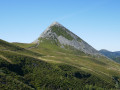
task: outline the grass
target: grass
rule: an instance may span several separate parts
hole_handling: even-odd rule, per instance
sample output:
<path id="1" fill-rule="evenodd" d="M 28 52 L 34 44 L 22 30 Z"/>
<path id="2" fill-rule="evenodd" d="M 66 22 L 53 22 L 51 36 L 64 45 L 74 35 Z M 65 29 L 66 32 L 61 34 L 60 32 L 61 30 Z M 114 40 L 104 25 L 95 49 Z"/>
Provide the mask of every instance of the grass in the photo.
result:
<path id="1" fill-rule="evenodd" d="M 119 88 L 120 76 L 120 64 L 114 62 L 107 59 L 108 58 L 100 57 L 98 58 L 87 55 L 82 52 L 76 50 L 69 46 L 65 46 L 65 48 L 60 48 L 60 44 L 50 40 L 44 39 L 39 39 L 43 41 L 40 43 L 38 47 L 35 47 L 28 50 L 29 45 L 31 48 L 31 45 L 21 44 L 17 46 L 18 45 L 9 44 L 16 47 L 23 48 L 23 50 L 14 50 L 7 47 L 8 48 L 5 47 L 8 50 L 0 50 L 0 73 L 1 77 L 3 77 L 0 81 L 0 88 L 4 89 L 6 88 L 10 88 L 10 90 L 16 89 L 16 87 L 20 88 L 20 89 L 24 88 L 34 90 L 34 89 L 38 90 L 42 89 L 49 90 L 64 89 L 64 90 L 68 89 L 79 90 L 83 89 L 87 90 L 91 89 L 100 90 L 117 89 Z M 21 87 L 22 84 L 25 87 Z M 117 77 L 117 80 L 114 79 Z M 1 82 L 5 82 L 5 84 L 3 83 Z M 10 80 L 13 79 L 13 81 Z"/>
<path id="2" fill-rule="evenodd" d="M 73 38 L 69 33 L 69 31 L 65 28 L 61 27 L 54 25 L 56 26 L 52 26 L 51 28 L 52 32 L 55 32 L 58 36 L 62 36 L 69 40 L 73 40 Z"/>
<path id="3" fill-rule="evenodd" d="M 0 59 L 0 68 L 2 73 L 6 75 L 0 75 L 3 77 L 1 81 L 5 83 L 5 85 L 4 84 L 0 84 L 1 85 L 2 85 L 1 87 L 5 88 L 16 89 L 17 86 L 19 90 L 20 89 L 25 88 L 35 89 L 40 90 L 38 89 L 43 89 L 43 88 L 47 90 L 47 89 L 51 90 L 62 89 L 73 89 L 77 90 L 78 89 L 82 89 L 86 88 L 86 84 L 91 85 L 94 87 L 96 86 L 98 88 L 102 87 L 103 88 L 114 88 L 114 85 L 108 83 L 92 74 L 84 72 L 84 71 L 75 67 L 65 64 L 56 64 L 48 63 L 39 59 L 37 59 L 30 57 L 14 53 L 11 53 L 7 51 L 3 52 L 5 53 L 1 52 L 0 54 L 1 54 L 5 57 L 11 60 L 13 64 L 10 63 L 1 58 Z M 24 87 L 21 87 L 21 85 L 19 83 L 23 84 Z M 14 80 L 15 81 L 11 81 L 12 77 Z M 4 82 L 4 77 L 5 78 L 6 82 L 5 80 Z M 7 78 L 8 76 L 10 78 Z M 6 86 L 7 87 L 2 87 L 5 86 Z M 16 83 L 15 85 L 13 84 Z M 9 86 L 11 85 L 12 87 Z M 7 81 L 6 79 L 8 79 Z"/>
<path id="4" fill-rule="evenodd" d="M 79 53 L 75 50 L 71 50 L 70 48 L 66 49 L 61 49 L 63 48 L 58 47 L 58 45 L 49 43 L 52 41 L 45 40 L 44 39 L 42 43 L 40 43 L 40 46 L 31 50 L 42 53 L 43 55 L 47 55 L 50 57 L 41 57 L 44 59 L 49 62 L 50 62 L 49 59 L 53 61 L 52 62 L 55 62 L 65 63 L 73 66 L 83 70 L 87 72 L 91 73 L 98 76 L 103 79 L 110 83 L 113 82 L 112 77 L 113 76 L 115 75 L 119 77 L 120 75 L 120 71 L 119 73 L 120 67 L 119 69 L 120 65 L 103 57 L 97 58 L 90 56 L 88 55 L 87 57 L 84 53 L 80 52 Z"/>
<path id="5" fill-rule="evenodd" d="M 17 46 L 19 46 L 25 48 L 29 48 L 35 46 L 35 44 L 31 43 L 11 43 Z"/>
<path id="6" fill-rule="evenodd" d="M 9 43 L 0 39 L 0 50 L 13 50 L 14 51 L 18 50 L 22 50 L 24 49 L 20 47 Z"/>
<path id="7" fill-rule="evenodd" d="M 7 41 L 0 40 L 0 51 L 10 51 L 22 54 L 33 56 L 43 56 L 39 53 L 37 53 L 32 51 L 28 49 L 31 45 L 32 46 L 35 44 L 33 44 L 27 45 L 29 44 L 25 45 L 27 44 L 22 44 L 18 45 L 18 42 L 16 45 L 14 42 L 14 44 L 6 42 Z M 27 49 L 25 49 L 26 47 Z M 21 47 L 22 46 L 24 47 Z"/>

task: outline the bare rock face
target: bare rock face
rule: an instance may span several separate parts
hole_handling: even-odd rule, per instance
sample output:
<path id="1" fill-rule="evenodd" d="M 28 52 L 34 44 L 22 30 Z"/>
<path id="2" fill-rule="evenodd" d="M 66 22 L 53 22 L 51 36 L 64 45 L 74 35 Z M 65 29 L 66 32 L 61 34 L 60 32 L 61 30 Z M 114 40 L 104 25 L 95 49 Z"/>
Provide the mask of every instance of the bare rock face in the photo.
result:
<path id="1" fill-rule="evenodd" d="M 64 48 L 64 45 L 66 45 L 74 47 L 74 48 L 83 52 L 87 54 L 94 55 L 102 55 L 100 53 L 87 43 L 79 37 L 67 29 L 63 26 L 57 22 L 52 23 L 43 33 L 42 33 L 38 39 L 33 42 L 36 43 L 40 43 L 39 39 L 41 38 L 54 40 L 59 42 L 61 46 L 59 47 Z"/>

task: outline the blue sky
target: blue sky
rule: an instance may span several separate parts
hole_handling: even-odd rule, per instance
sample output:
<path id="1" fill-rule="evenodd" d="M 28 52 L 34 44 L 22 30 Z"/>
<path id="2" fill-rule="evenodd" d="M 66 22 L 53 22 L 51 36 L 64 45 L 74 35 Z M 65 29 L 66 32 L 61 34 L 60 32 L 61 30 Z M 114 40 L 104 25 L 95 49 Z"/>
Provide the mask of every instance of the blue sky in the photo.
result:
<path id="1" fill-rule="evenodd" d="M 79 36 L 84 40 L 94 47 L 96 50 L 105 49 L 112 51 L 120 51 L 120 0 L 0 0 L 0 39 L 2 39 L 11 42 L 18 42 L 29 43 L 33 41 L 39 37 L 39 36 L 52 22 L 57 21 Z"/>

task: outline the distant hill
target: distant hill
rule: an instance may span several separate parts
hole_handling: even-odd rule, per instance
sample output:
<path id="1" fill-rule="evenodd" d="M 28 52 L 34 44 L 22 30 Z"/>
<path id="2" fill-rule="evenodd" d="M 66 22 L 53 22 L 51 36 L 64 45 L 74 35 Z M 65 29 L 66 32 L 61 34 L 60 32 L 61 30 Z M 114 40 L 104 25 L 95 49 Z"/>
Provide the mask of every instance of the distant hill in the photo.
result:
<path id="1" fill-rule="evenodd" d="M 99 51 L 101 53 L 111 59 L 119 63 L 120 63 L 120 51 L 113 52 L 103 49 Z"/>

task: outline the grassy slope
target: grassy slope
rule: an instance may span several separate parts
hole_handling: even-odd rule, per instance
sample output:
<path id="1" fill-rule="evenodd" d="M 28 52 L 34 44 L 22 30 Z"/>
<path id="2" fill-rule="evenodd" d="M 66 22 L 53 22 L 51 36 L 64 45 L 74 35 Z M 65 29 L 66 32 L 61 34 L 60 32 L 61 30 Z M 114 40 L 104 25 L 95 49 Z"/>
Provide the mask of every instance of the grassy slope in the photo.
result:
<path id="1" fill-rule="evenodd" d="M 11 63 L 6 61 L 6 60 L 1 57 L 0 58 L 0 78 L 1 76 L 0 83 L 1 83 L 0 86 L 1 89 L 5 89 L 5 88 L 10 90 L 15 89 L 25 89 L 23 88 L 30 89 L 38 89 L 36 90 L 43 89 L 49 90 L 58 89 L 72 89 L 72 88 L 76 90 L 85 89 L 90 87 L 93 88 L 99 88 L 100 90 L 100 87 L 107 88 L 114 88 L 114 84 L 110 84 L 99 78 L 94 75 L 87 73 L 80 69 L 64 64 L 56 64 L 48 63 L 39 59 L 19 54 L 14 53 L 9 51 L 0 51 L 0 54 L 11 61 Z"/>
<path id="2" fill-rule="evenodd" d="M 112 59 L 118 63 L 120 63 L 120 57 L 116 57 L 112 58 Z"/>
<path id="3" fill-rule="evenodd" d="M 28 50 L 31 46 L 32 47 L 36 45 L 32 43 L 33 44 L 29 43 L 11 43 L 17 46 L 23 47 L 24 48 L 28 48 Z"/>
<path id="4" fill-rule="evenodd" d="M 120 64 L 118 64 L 114 62 L 103 57 L 98 58 L 90 56 L 88 55 L 87 57 L 84 53 L 80 52 L 78 52 L 68 49 L 70 50 L 65 50 L 58 47 L 59 46 L 54 44 L 56 43 L 53 41 L 49 41 L 49 40 L 44 42 L 42 39 L 42 42 L 38 48 L 33 48 L 34 51 L 39 52 L 45 55 L 46 55 L 48 56 L 41 57 L 45 60 L 49 62 L 56 62 L 65 63 L 76 67 L 90 73 L 94 74 L 110 83 L 112 82 L 112 77 L 115 76 L 119 77 L 120 79 Z"/>
<path id="5" fill-rule="evenodd" d="M 27 44 L 23 44 L 21 45 L 21 44 L 17 45 L 15 43 L 13 44 L 12 43 L 9 43 L 5 41 L 0 39 L 0 51 L 11 51 L 22 54 L 29 55 L 29 56 L 43 56 L 40 53 L 37 53 L 29 50 L 29 49 L 25 49 L 27 47 L 31 46 L 31 44 L 26 46 L 25 48 L 24 46 Z M 33 44 L 32 44 L 33 45 Z M 23 47 L 22 47 L 23 46 Z"/>
<path id="6" fill-rule="evenodd" d="M 120 52 L 112 52 L 105 50 L 100 50 L 99 52 L 106 56 L 114 61 L 118 63 L 120 63 Z"/>
<path id="7" fill-rule="evenodd" d="M 39 90 L 40 89 L 56 89 L 61 88 L 68 89 L 72 88 L 76 90 L 79 89 L 99 88 L 105 88 L 109 89 L 111 88 L 115 88 L 115 83 L 113 79 L 112 78 L 113 76 L 119 78 L 116 80 L 119 80 L 120 76 L 120 65 L 112 61 L 110 61 L 105 58 L 95 58 L 90 56 L 86 56 L 84 53 L 76 51 L 62 49 L 58 47 L 54 44 L 51 45 L 50 42 L 46 41 L 48 42 L 41 43 L 39 47 L 37 48 L 31 48 L 30 52 L 35 51 L 32 53 L 38 53 L 32 55 L 28 52 L 22 53 L 21 52 L 24 52 L 25 48 L 24 50 L 20 52 L 18 49 L 18 51 L 7 48 L 9 50 L 0 50 L 0 67 L 1 71 L 0 72 L 0 76 L 3 77 L 0 82 L 2 86 L 0 86 L 0 88 L 9 88 L 11 89 L 11 90 L 17 86 L 18 88 L 21 87 L 19 83 L 23 84 L 25 88 L 35 89 L 35 88 Z M 31 45 L 22 44 L 21 47 L 28 47 Z M 10 79 L 9 78 L 13 78 L 15 80 L 13 83 Z M 8 87 L 12 85 L 13 86 L 12 88 Z M 9 44 L 15 46 L 17 45 Z M 40 53 L 40 55 L 36 55 L 39 53 Z M 70 48 L 69 45 L 68 48 Z M 43 56 L 41 56 L 42 53 Z M 7 78 L 7 76 L 8 77 L 8 81 Z M 51 42 L 54 43 L 56 42 Z M 9 82 L 11 82 L 11 84 Z"/>
<path id="8" fill-rule="evenodd" d="M 52 32 L 55 32 L 58 36 L 62 35 L 63 36 L 69 40 L 73 40 L 73 37 L 65 31 L 69 31 L 65 28 L 63 29 L 62 27 L 54 26 L 51 27 Z"/>

